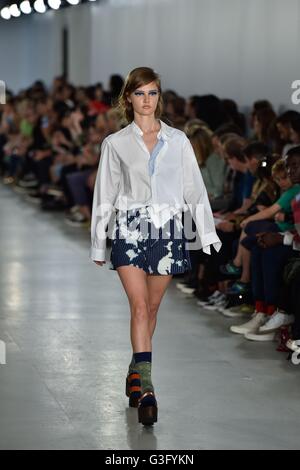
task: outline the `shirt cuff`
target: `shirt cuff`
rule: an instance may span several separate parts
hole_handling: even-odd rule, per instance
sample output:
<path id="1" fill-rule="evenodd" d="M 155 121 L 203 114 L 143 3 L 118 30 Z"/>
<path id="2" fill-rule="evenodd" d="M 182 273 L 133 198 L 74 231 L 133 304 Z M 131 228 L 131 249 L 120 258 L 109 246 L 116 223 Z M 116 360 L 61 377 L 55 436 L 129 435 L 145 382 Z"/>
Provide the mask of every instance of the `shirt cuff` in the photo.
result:
<path id="1" fill-rule="evenodd" d="M 201 240 L 203 252 L 210 255 L 211 254 L 210 245 L 214 245 L 213 246 L 217 252 L 219 252 L 221 248 L 222 244 L 216 232 L 211 232 L 201 237 Z"/>
<path id="2" fill-rule="evenodd" d="M 104 249 L 98 249 L 94 247 L 91 247 L 90 250 L 90 258 L 94 261 L 105 261 L 106 259 L 106 250 Z"/>

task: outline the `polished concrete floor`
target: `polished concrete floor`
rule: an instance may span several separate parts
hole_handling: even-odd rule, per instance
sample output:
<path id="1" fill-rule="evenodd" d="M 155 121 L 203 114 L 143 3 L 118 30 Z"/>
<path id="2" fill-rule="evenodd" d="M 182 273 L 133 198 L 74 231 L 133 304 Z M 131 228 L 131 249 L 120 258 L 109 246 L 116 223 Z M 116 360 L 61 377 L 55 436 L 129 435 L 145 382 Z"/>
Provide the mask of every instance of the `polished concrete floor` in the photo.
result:
<path id="1" fill-rule="evenodd" d="M 130 356 L 129 337 L 129 312 L 126 295 L 122 289 L 116 272 L 96 266 L 88 257 L 89 237 L 87 230 L 71 228 L 64 223 L 62 214 L 44 213 L 10 188 L 0 185 L 0 338 L 7 346 L 6 365 L 0 365 L 0 449 L 234 449 L 299 449 L 300 407 L 300 368 L 287 362 L 285 354 L 275 352 L 275 343 L 259 344 L 250 342 L 229 333 L 228 328 L 232 322 L 219 314 L 198 309 L 193 299 L 186 298 L 176 288 L 174 279 L 163 300 L 154 342 L 153 377 L 159 404 L 159 421 L 151 430 L 138 425 L 136 409 L 128 409 L 124 391 L 124 381 Z"/>

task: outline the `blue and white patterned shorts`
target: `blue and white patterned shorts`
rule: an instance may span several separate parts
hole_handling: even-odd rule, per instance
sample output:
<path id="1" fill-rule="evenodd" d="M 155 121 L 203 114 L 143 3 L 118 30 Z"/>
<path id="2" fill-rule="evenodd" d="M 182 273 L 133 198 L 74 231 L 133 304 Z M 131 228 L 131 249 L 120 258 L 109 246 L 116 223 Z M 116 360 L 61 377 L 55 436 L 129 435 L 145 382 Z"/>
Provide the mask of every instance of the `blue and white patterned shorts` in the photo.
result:
<path id="1" fill-rule="evenodd" d="M 186 239 L 184 235 L 182 220 L 182 213 L 176 214 L 162 227 L 157 229 L 149 216 L 147 206 L 137 209 L 133 209 L 126 211 L 118 211 L 114 228 L 112 235 L 112 244 L 109 269 L 116 270 L 117 267 L 131 265 L 143 269 L 146 273 L 156 275 L 166 275 L 183 273 L 192 269 L 189 252 L 186 248 Z"/>

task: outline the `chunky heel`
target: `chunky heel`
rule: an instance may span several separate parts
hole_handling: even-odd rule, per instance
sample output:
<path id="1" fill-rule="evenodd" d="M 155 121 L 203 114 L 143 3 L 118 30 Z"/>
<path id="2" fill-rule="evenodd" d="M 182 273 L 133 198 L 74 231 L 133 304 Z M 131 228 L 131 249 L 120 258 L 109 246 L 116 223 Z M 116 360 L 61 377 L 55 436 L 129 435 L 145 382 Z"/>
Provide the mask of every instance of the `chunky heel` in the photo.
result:
<path id="1" fill-rule="evenodd" d="M 129 400 L 129 407 L 137 408 L 138 406 L 139 401 L 140 397 L 140 392 L 134 392 L 130 395 Z"/>
<path id="2" fill-rule="evenodd" d="M 153 392 L 145 392 L 139 400 L 138 409 L 138 421 L 144 425 L 152 425 L 157 422 L 157 418 L 158 412 L 157 403 Z M 154 398 L 154 404 L 149 405 L 145 404 L 143 404 L 143 400 L 145 402 L 144 398 L 148 397 L 151 396 Z"/>
<path id="3" fill-rule="evenodd" d="M 138 373 L 134 372 L 127 375 L 126 382 L 125 392 L 127 397 L 129 397 L 129 406 L 132 407 L 137 408 L 138 406 L 139 400 L 141 396 L 141 389 L 140 376 Z"/>

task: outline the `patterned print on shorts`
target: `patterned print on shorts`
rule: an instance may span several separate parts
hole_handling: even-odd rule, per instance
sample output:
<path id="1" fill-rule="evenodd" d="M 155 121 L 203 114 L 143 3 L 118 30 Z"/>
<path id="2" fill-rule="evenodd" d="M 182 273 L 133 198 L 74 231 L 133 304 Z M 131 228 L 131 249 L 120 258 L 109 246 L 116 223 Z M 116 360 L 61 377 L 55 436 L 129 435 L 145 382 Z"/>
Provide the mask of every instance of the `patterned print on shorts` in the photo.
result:
<path id="1" fill-rule="evenodd" d="M 109 269 L 116 270 L 117 267 L 131 265 L 143 269 L 146 273 L 160 275 L 179 274 L 191 269 L 191 263 L 189 253 L 185 246 L 186 241 L 183 230 L 182 217 L 182 213 L 176 215 L 172 218 L 162 227 L 156 228 L 150 217 L 146 206 L 138 209 L 133 209 L 126 211 L 118 211 L 112 235 L 112 245 Z"/>

